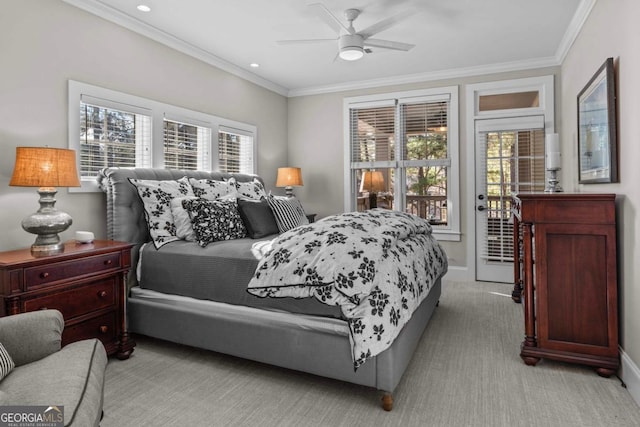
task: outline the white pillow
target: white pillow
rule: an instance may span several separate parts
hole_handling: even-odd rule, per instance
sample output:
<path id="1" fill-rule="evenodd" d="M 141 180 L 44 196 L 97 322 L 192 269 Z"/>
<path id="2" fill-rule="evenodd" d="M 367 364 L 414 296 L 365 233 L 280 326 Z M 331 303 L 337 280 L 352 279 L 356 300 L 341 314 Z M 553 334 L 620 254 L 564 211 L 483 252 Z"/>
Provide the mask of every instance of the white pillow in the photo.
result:
<path id="1" fill-rule="evenodd" d="M 189 241 L 196 241 L 196 236 L 194 232 L 188 212 L 183 206 L 182 202 L 185 200 L 192 200 L 197 198 L 195 197 L 179 197 L 171 200 L 170 207 L 176 229 L 176 235 L 179 239 Z"/>
<path id="2" fill-rule="evenodd" d="M 216 200 L 223 196 L 236 193 L 235 180 L 224 181 L 205 179 L 199 179 L 190 178 L 189 181 L 192 187 L 195 197 L 202 198 L 209 200 Z"/>
<path id="3" fill-rule="evenodd" d="M 178 239 L 176 232 L 170 205 L 173 198 L 182 197 L 194 197 L 192 189 L 187 178 L 184 177 L 176 181 L 174 180 L 143 180 L 130 178 L 129 181 L 135 186 L 144 206 L 145 216 L 149 230 L 150 235 L 154 244 L 157 249 L 165 244 Z"/>
<path id="4" fill-rule="evenodd" d="M 283 233 L 300 225 L 305 225 L 309 223 L 301 204 L 297 198 L 291 197 L 274 196 L 270 194 L 268 195 L 267 200 L 274 214 L 280 232 Z"/>
<path id="5" fill-rule="evenodd" d="M 234 183 L 239 198 L 255 200 L 260 200 L 267 197 L 265 189 L 262 183 L 258 179 L 254 178 L 254 180 L 249 182 L 238 182 L 232 177 L 229 181 Z"/>

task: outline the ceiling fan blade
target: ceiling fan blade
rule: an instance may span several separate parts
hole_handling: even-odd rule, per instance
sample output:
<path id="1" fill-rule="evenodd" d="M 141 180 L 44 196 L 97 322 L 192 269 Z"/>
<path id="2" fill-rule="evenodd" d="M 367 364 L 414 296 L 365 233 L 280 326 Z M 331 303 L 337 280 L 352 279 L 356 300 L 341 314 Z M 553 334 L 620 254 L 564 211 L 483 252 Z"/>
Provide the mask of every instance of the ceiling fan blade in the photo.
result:
<path id="1" fill-rule="evenodd" d="M 377 39 L 373 39 L 369 38 L 364 41 L 364 46 L 371 47 L 375 47 L 394 50 L 405 51 L 412 49 L 416 45 L 411 44 L 393 41 Z"/>
<path id="2" fill-rule="evenodd" d="M 330 39 L 310 39 L 288 40 L 279 40 L 275 42 L 280 45 L 295 44 L 312 44 L 317 43 L 332 42 L 336 42 L 337 38 L 334 38 Z"/>
<path id="3" fill-rule="evenodd" d="M 308 6 L 313 8 L 318 17 L 320 18 L 328 25 L 338 34 L 343 30 L 352 35 L 355 31 L 346 27 L 337 17 L 330 12 L 328 8 L 321 3 L 315 3 Z"/>
<path id="4" fill-rule="evenodd" d="M 382 20 L 356 33 L 362 35 L 364 39 L 366 39 L 374 35 L 387 29 L 405 19 L 414 13 L 412 10 L 407 10 Z"/>

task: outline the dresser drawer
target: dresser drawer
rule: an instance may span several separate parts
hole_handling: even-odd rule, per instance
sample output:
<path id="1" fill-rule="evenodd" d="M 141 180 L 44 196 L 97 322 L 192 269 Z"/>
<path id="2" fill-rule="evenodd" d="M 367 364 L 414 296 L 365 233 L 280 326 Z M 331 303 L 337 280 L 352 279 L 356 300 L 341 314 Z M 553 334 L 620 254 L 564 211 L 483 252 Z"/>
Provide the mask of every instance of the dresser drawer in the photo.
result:
<path id="1" fill-rule="evenodd" d="M 62 343 L 63 346 L 69 343 L 91 338 L 99 338 L 105 345 L 113 343 L 117 335 L 117 320 L 116 311 L 110 313 L 68 326 L 66 326 L 63 332 Z"/>
<path id="2" fill-rule="evenodd" d="M 92 256 L 74 260 L 53 263 L 25 269 L 24 279 L 26 283 L 26 289 L 29 290 L 61 280 L 70 281 L 74 278 L 89 274 L 96 274 L 121 267 L 121 257 L 120 252 Z"/>
<path id="3" fill-rule="evenodd" d="M 89 284 L 48 295 L 25 300 L 24 305 L 25 311 L 33 311 L 43 309 L 58 309 L 66 320 L 116 305 L 116 279 L 112 277 L 104 279 L 92 282 Z"/>

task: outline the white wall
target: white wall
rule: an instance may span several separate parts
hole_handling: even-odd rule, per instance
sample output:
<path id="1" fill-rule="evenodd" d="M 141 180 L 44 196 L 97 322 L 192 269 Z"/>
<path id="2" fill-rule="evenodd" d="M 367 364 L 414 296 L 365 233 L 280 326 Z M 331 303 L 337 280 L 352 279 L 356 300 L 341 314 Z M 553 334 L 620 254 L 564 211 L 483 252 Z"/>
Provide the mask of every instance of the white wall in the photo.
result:
<path id="1" fill-rule="evenodd" d="M 276 169 L 287 159 L 287 98 L 190 57 L 105 20 L 59 1 L 45 0 L 3 0 L 0 16 L 0 180 L 0 222 L 2 226 L 1 251 L 29 246 L 36 238 L 20 228 L 21 219 L 38 209 L 36 189 L 7 186 L 13 170 L 16 146 L 38 146 L 67 147 L 67 81 L 71 79 L 156 100 L 258 126 L 258 172 L 269 186 L 275 183 Z M 93 230 L 98 238 L 106 236 L 104 195 L 100 193 L 78 194 L 59 189 L 57 207 L 72 215 L 74 223 L 61 237 L 71 239 L 75 230 Z"/>
<path id="2" fill-rule="evenodd" d="M 598 0 L 575 42 L 571 48 L 561 67 L 562 88 L 561 99 L 561 134 L 563 157 L 562 177 L 565 189 L 583 192 L 602 192 L 619 194 L 617 218 L 618 222 L 618 267 L 621 316 L 621 344 L 626 354 L 636 365 L 640 364 L 640 283 L 640 248 L 638 244 L 640 240 L 640 141 L 640 27 L 637 22 L 640 15 L 640 3 L 636 0 Z M 607 57 L 614 57 L 617 74 L 618 142 L 619 160 L 619 184 L 578 185 L 577 158 L 577 95 Z M 623 373 L 623 379 L 628 382 L 633 380 Z M 640 397 L 640 389 L 637 389 L 636 400 Z"/>

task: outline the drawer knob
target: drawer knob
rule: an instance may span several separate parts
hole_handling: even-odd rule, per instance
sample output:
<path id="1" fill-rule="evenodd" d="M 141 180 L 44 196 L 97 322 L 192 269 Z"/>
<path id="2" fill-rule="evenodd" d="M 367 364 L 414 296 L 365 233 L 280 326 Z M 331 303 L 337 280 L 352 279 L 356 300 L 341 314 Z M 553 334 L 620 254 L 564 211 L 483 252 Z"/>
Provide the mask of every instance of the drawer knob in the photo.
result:
<path id="1" fill-rule="evenodd" d="M 103 262 L 105 263 L 103 264 L 108 265 L 110 265 L 114 262 L 110 259 Z"/>
<path id="2" fill-rule="evenodd" d="M 44 272 L 40 273 L 40 278 L 45 279 L 51 275 L 47 272 Z"/>
<path id="3" fill-rule="evenodd" d="M 105 291 L 103 290 L 99 292 L 98 295 L 100 298 L 104 298 L 106 297 L 108 293 Z"/>
<path id="4" fill-rule="evenodd" d="M 108 327 L 104 325 L 99 327 L 100 332 L 104 334 L 108 332 Z"/>

